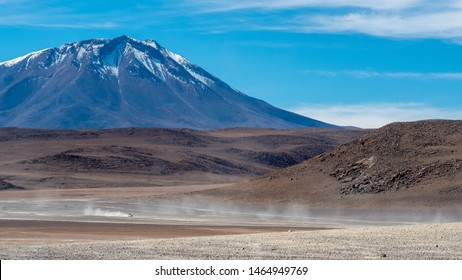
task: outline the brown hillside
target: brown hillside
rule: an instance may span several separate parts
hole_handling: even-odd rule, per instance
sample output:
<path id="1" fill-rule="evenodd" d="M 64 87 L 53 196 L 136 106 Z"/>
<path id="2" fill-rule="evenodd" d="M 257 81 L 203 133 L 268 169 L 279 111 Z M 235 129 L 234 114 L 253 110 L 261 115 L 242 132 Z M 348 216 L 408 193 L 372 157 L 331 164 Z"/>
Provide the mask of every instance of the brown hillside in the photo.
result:
<path id="1" fill-rule="evenodd" d="M 254 178 L 276 169 L 287 167 L 299 163 L 365 134 L 365 130 L 335 129 L 305 129 L 283 130 L 239 128 L 210 131 L 199 131 L 187 129 L 178 129 L 132 128 L 105 130 L 52 130 L 0 128 L 0 178 L 29 189 L 44 188 L 77 188 L 149 186 L 237 182 L 246 179 Z"/>
<path id="2" fill-rule="evenodd" d="M 223 189 L 217 189 L 203 192 L 199 194 L 227 199 L 260 202 L 296 203 L 307 204 L 312 207 L 415 207 L 459 207 L 462 203 L 462 121 L 431 120 L 416 122 L 390 124 L 363 137 L 302 163 L 288 168 L 275 171 L 257 179 Z"/>

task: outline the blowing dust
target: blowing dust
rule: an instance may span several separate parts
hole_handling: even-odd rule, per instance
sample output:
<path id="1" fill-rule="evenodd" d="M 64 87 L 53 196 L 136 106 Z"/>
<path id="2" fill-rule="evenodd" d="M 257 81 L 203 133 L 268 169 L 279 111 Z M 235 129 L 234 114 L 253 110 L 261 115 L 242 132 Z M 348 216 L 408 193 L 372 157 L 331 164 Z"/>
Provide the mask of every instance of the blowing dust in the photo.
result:
<path id="1" fill-rule="evenodd" d="M 86 216 L 92 216 L 111 217 L 129 217 L 132 215 L 129 213 L 120 211 L 116 211 L 106 210 L 98 208 L 95 209 L 87 207 L 86 209 L 85 207 L 84 214 Z"/>
<path id="2" fill-rule="evenodd" d="M 305 205 L 261 205 L 222 201 L 213 201 L 202 199 L 160 199 L 143 202 L 139 202 L 126 205 L 134 216 L 155 217 L 173 221 L 178 220 L 193 222 L 200 222 L 226 224 L 285 225 L 296 226 L 312 226 L 337 227 L 361 225 L 392 225 L 426 223 L 435 223 L 458 222 L 462 221 L 462 215 L 460 211 L 446 211 L 430 209 L 326 209 L 311 209 Z"/>
<path id="3" fill-rule="evenodd" d="M 109 221 L 113 219 L 130 223 L 168 224 L 223 225 L 276 226 L 338 227 L 362 225 L 374 226 L 425 223 L 439 223 L 462 222 L 462 211 L 437 209 L 313 209 L 306 205 L 267 205 L 249 204 L 225 201 L 214 201 L 203 199 L 180 198 L 176 199 L 148 198 L 106 200 L 100 199 L 66 199 L 54 198 L 52 199 L 38 199 L 25 201 L 21 200 L 0 201 L 0 217 L 11 219 L 32 219 L 78 221 Z"/>

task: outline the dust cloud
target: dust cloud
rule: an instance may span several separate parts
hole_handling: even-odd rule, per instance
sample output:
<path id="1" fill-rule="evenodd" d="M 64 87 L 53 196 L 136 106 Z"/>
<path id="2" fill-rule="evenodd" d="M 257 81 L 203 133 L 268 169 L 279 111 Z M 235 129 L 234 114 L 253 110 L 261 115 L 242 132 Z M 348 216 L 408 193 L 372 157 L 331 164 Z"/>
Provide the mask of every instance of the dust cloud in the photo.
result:
<path id="1" fill-rule="evenodd" d="M 86 216 L 94 216 L 113 217 L 130 217 L 131 215 L 132 214 L 120 211 L 116 211 L 106 210 L 98 208 L 95 209 L 88 207 L 86 209 L 85 207 L 84 214 Z"/>

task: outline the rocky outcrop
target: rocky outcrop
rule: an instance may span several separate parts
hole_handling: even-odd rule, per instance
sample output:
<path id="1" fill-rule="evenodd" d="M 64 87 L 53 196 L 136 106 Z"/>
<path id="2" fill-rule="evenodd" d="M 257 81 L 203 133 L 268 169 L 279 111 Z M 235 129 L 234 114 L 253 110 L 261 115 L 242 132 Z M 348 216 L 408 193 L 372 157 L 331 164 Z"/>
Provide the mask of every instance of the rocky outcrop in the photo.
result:
<path id="1" fill-rule="evenodd" d="M 0 190 L 22 190 L 25 188 L 18 186 L 17 186 L 13 184 L 8 182 L 1 179 L 0 180 Z"/>

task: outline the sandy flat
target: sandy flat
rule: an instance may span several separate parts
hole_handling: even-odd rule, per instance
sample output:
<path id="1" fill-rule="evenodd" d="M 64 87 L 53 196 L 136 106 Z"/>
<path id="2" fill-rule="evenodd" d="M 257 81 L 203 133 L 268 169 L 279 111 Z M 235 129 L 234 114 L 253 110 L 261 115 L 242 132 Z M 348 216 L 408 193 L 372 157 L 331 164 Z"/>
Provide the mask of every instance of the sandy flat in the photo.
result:
<path id="1" fill-rule="evenodd" d="M 48 190 L 17 192 L 3 192 L 0 201 L 0 259 L 462 259 L 462 226 L 460 212 L 429 209 L 311 209 L 293 207 L 253 205 L 186 199 L 160 199 L 155 195 L 182 192 L 184 187 L 135 188 L 130 191 L 111 188 L 99 189 Z M 202 189 L 208 186 L 195 186 Z"/>
<path id="2" fill-rule="evenodd" d="M 120 223 L 82 222 L 43 221 L 35 220 L 0 220 L 0 245 L 18 245 L 70 243 L 87 241 L 101 241 L 110 240 L 114 241 L 144 239 L 154 239 L 203 236 L 245 234 L 271 232 L 292 231 L 318 230 L 318 228 L 276 227 L 254 226 L 225 226 L 203 225 L 187 225 L 153 224 Z"/>
<path id="3" fill-rule="evenodd" d="M 430 224 L 378 227 L 365 227 L 312 231 L 302 231 L 267 233 L 232 235 L 189 237 L 166 239 L 153 239 L 130 241 L 111 241 L 53 244 L 29 245 L 0 245 L 0 259 L 458 259 L 462 259 L 462 223 L 452 223 L 450 224 Z"/>

